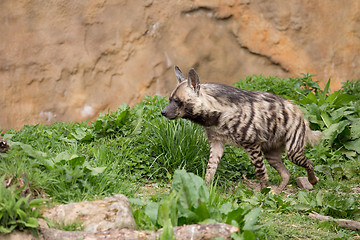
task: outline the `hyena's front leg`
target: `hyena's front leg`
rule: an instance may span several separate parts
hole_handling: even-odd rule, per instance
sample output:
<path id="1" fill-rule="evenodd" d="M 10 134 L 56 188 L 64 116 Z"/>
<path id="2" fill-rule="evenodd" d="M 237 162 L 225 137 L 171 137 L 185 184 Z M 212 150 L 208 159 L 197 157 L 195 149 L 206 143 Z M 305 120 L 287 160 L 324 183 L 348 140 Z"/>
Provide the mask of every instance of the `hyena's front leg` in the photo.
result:
<path id="1" fill-rule="evenodd" d="M 264 163 L 263 157 L 262 153 L 261 148 L 259 145 L 253 144 L 254 145 L 250 145 L 244 146 L 244 148 L 247 152 L 251 159 L 254 166 L 256 175 L 258 179 L 260 182 L 261 189 L 268 187 L 268 177 L 266 167 Z"/>
<path id="2" fill-rule="evenodd" d="M 216 140 L 209 138 L 210 146 L 210 154 L 208 164 L 206 170 L 206 174 L 205 176 L 207 186 L 213 179 L 217 168 L 224 151 L 224 144 L 222 141 Z"/>

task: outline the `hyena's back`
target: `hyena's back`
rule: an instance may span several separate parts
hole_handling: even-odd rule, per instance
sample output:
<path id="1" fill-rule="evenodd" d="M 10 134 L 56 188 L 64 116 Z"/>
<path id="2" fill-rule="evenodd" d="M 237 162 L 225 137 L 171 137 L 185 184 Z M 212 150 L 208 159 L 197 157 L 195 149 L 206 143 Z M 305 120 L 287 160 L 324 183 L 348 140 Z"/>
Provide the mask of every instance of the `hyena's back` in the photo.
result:
<path id="1" fill-rule="evenodd" d="M 299 108 L 291 102 L 279 96 L 267 92 L 249 91 L 239 89 L 220 84 L 210 83 L 200 85 L 203 90 L 203 98 L 201 102 L 211 105 L 208 112 L 220 112 L 221 114 L 218 120 L 219 124 L 216 126 L 211 126 L 209 131 L 216 131 L 218 136 L 236 145 L 242 146 L 255 143 L 260 144 L 263 151 L 267 151 L 289 142 L 288 148 L 291 148 L 291 141 L 285 141 L 288 139 L 298 143 L 306 141 L 305 136 L 308 129 L 308 124 Z"/>
<path id="2" fill-rule="evenodd" d="M 224 150 L 225 142 L 240 146 L 246 150 L 252 161 L 262 188 L 268 186 L 267 174 L 263 159 L 263 156 L 268 160 L 269 164 L 277 170 L 282 177 L 282 181 L 276 191 L 280 193 L 290 180 L 290 173 L 283 164 L 281 156 L 285 149 L 290 161 L 306 169 L 310 183 L 316 184 L 318 180 L 314 173 L 312 162 L 305 157 L 304 150 L 306 143 L 314 144 L 320 140 L 321 132 L 311 131 L 302 113 L 295 104 L 283 98 L 270 93 L 243 90 L 224 85 L 211 83 L 201 84 L 197 73 L 191 68 L 187 81 L 179 69 L 175 66 L 175 72 L 179 83 L 169 98 L 169 105 L 161 112 L 164 116 L 170 119 L 183 118 L 188 119 L 203 126 L 208 136 L 210 147 L 210 156 L 206 171 L 206 182 L 209 183 L 213 178 Z"/>

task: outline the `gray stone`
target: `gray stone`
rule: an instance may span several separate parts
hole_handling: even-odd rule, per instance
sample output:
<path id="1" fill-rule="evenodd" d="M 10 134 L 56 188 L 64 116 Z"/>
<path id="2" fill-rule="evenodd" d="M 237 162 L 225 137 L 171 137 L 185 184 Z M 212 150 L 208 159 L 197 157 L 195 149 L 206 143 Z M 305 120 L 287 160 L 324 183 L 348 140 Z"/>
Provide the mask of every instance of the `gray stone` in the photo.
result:
<path id="1" fill-rule="evenodd" d="M 309 190 L 313 189 L 313 185 L 309 182 L 307 177 L 298 177 L 296 180 L 297 185 L 302 189 Z"/>
<path id="2" fill-rule="evenodd" d="M 26 230 L 22 232 L 20 231 L 15 231 L 9 234 L 0 234 L 0 240 L 40 240 L 30 232 Z M 44 239 L 41 237 L 40 235 L 40 239 Z"/>
<path id="3" fill-rule="evenodd" d="M 136 225 L 133 217 L 128 199 L 123 194 L 119 194 L 112 197 L 108 197 L 102 200 L 88 201 L 61 205 L 43 212 L 43 216 L 55 222 L 69 224 L 76 222 L 82 222 L 85 232 L 92 232 L 105 231 L 115 229 L 123 229 L 121 228 L 135 229 Z"/>

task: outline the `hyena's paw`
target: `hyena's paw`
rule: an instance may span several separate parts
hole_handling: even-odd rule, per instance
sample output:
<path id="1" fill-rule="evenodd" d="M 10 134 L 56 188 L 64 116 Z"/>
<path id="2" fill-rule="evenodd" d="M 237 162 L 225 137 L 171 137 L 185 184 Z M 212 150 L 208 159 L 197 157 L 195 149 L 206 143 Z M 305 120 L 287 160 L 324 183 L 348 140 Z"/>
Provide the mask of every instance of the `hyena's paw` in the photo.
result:
<path id="1" fill-rule="evenodd" d="M 275 194 L 279 194 L 284 190 L 276 186 L 271 186 L 271 190 L 270 193 Z"/>
<path id="2" fill-rule="evenodd" d="M 308 177 L 309 182 L 313 185 L 316 185 L 318 183 L 319 179 L 319 178 L 315 176 L 316 177 Z"/>
<path id="3" fill-rule="evenodd" d="M 269 191 L 273 194 L 279 194 L 283 192 L 286 187 L 286 186 L 287 185 L 283 186 L 280 184 L 279 186 L 273 185 L 271 187 L 271 191 Z"/>

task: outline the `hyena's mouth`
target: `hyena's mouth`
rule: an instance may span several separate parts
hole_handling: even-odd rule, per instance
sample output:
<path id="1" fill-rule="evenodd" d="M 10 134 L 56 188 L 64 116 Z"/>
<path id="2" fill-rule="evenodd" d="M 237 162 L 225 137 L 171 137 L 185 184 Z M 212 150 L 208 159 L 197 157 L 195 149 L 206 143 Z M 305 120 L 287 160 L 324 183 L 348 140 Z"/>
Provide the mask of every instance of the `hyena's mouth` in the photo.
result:
<path id="1" fill-rule="evenodd" d="M 180 113 L 171 114 L 164 109 L 162 112 L 161 110 L 161 114 L 166 118 L 170 120 L 173 120 L 178 118 Z"/>
<path id="2" fill-rule="evenodd" d="M 165 115 L 163 116 L 170 120 L 174 120 L 178 118 L 179 114 L 178 112 L 176 115 L 172 116 Z"/>

